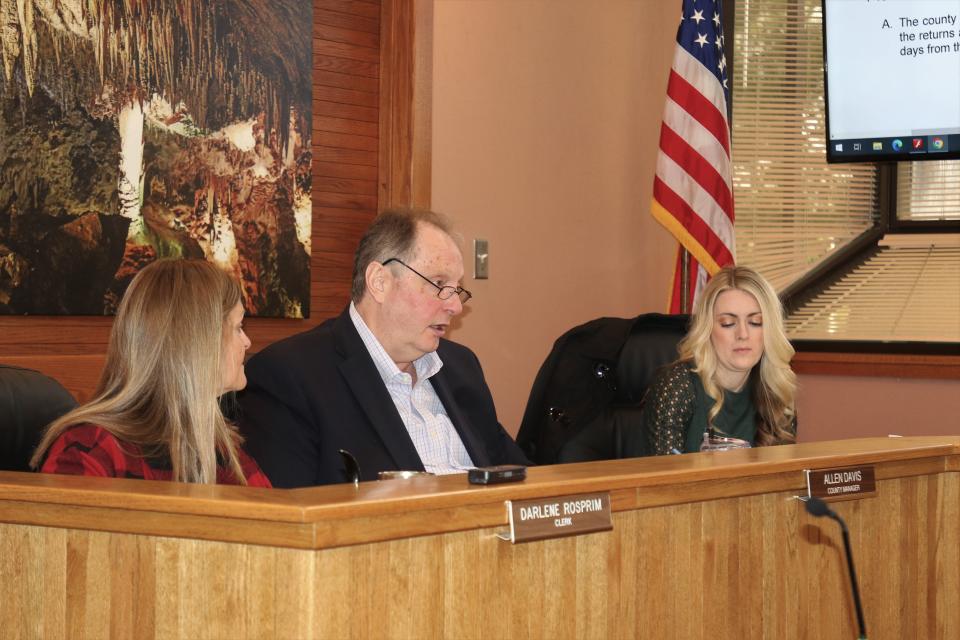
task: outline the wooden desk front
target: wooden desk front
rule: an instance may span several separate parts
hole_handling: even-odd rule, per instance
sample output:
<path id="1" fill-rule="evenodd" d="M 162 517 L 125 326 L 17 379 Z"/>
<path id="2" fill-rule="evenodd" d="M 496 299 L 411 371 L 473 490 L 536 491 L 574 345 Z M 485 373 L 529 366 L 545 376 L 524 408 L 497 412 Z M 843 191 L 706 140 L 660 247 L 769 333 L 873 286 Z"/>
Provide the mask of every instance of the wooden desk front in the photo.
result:
<path id="1" fill-rule="evenodd" d="M 803 491 L 803 469 L 876 464 L 878 496 L 833 504 L 850 526 L 870 639 L 960 638 L 960 437 L 836 441 L 751 450 L 534 468 L 523 484 L 476 488 L 457 476 L 284 491 L 7 473 L 0 473 L 0 635 L 7 637 L 308 638 L 383 637 L 406 638 L 854 638 L 855 624 L 838 527 L 831 520 L 810 518 L 794 497 Z M 515 545 L 495 537 L 506 525 L 505 500 L 609 490 L 613 506 L 614 531 Z"/>

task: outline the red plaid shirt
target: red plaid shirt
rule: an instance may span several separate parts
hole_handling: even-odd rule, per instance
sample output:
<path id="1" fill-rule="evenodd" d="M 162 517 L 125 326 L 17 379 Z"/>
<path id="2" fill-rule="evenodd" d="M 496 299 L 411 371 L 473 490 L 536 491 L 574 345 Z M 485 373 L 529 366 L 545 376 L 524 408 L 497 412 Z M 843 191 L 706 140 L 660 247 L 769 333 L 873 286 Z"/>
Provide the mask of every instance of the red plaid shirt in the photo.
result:
<path id="1" fill-rule="evenodd" d="M 70 427 L 54 441 L 41 468 L 41 472 L 50 473 L 108 477 L 120 477 L 153 480 L 172 480 L 172 471 L 170 461 L 164 458 L 143 456 L 139 446 L 129 443 L 122 443 L 101 427 L 89 424 Z M 260 487 L 272 487 L 271 483 L 254 460 L 241 449 L 238 453 L 240 464 L 249 486 Z M 228 469 L 218 465 L 216 480 L 218 484 L 238 484 L 236 476 Z"/>

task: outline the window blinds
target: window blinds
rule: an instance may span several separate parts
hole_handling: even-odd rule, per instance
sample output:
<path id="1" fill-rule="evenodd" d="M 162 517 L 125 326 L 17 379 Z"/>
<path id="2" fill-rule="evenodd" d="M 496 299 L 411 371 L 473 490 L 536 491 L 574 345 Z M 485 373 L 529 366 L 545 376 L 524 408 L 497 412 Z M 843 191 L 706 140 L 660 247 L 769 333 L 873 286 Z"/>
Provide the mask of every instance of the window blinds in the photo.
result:
<path id="1" fill-rule="evenodd" d="M 927 235 L 904 234 L 884 236 L 876 253 L 794 311 L 787 320 L 787 331 L 791 339 L 827 340 L 840 339 L 891 341 L 960 342 L 960 236 L 953 234 Z"/>
<path id="2" fill-rule="evenodd" d="M 897 175 L 897 216 L 898 220 L 921 221 L 960 221 L 960 160 L 905 163 L 899 163 Z"/>
<path id="3" fill-rule="evenodd" d="M 822 47 L 822 13 L 820 0 L 737 0 L 735 8 L 733 98 L 733 177 L 736 205 L 737 262 L 760 270 L 779 291 L 809 271 L 822 260 L 879 221 L 878 172 L 874 165 L 827 165 L 825 158 L 825 123 Z"/>

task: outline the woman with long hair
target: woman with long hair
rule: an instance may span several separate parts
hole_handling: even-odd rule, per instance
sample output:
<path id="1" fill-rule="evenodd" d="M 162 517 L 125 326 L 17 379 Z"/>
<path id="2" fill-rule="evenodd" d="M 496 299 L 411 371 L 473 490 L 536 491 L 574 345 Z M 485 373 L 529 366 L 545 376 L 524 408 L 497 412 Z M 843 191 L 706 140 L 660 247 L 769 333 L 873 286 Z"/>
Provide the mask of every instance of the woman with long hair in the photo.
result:
<path id="1" fill-rule="evenodd" d="M 125 294 L 112 327 L 104 368 L 94 398 L 50 424 L 30 463 L 44 472 L 97 476 L 127 477 L 195 483 L 243 484 L 267 487 L 271 484 L 253 460 L 242 451 L 240 434 L 222 413 L 218 398 L 226 392 L 242 389 L 246 384 L 243 359 L 250 342 L 244 331 L 240 284 L 211 263 L 195 260 L 161 260 L 148 265 L 135 276 Z"/>
<path id="2" fill-rule="evenodd" d="M 732 265 L 721 270 L 708 282 L 696 303 L 690 330 L 678 346 L 680 359 L 662 370 L 646 393 L 639 426 L 623 436 L 626 457 L 699 451 L 705 433 L 741 439 L 757 446 L 791 443 L 796 439 L 795 391 L 796 377 L 789 364 L 794 352 L 785 334 L 782 306 L 772 286 L 753 269 Z"/>

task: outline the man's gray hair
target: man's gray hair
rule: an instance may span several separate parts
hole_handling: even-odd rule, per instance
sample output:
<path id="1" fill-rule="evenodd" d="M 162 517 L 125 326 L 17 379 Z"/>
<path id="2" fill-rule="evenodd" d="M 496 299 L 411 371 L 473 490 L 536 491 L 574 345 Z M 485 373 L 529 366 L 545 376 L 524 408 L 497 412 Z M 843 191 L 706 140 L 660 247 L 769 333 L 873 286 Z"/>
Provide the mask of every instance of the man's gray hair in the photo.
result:
<path id="1" fill-rule="evenodd" d="M 453 237 L 450 223 L 446 217 L 433 211 L 423 210 L 396 209 L 383 211 L 373 222 L 361 239 L 355 255 L 351 291 L 351 297 L 354 303 L 359 303 L 366 290 L 365 274 L 370 262 L 384 262 L 392 257 L 409 262 L 415 244 L 417 228 L 420 223 L 432 226 Z"/>

